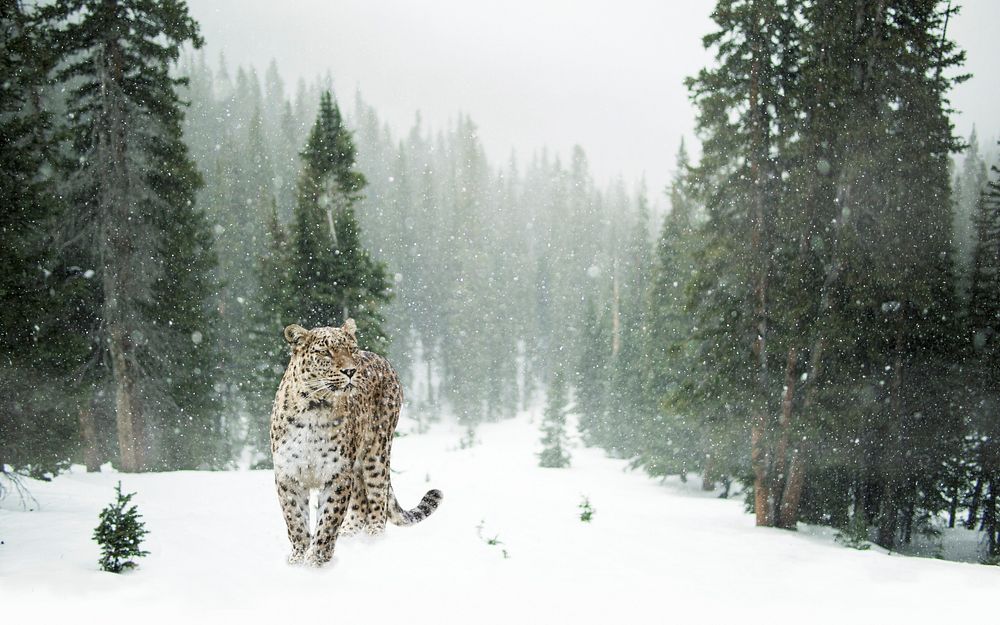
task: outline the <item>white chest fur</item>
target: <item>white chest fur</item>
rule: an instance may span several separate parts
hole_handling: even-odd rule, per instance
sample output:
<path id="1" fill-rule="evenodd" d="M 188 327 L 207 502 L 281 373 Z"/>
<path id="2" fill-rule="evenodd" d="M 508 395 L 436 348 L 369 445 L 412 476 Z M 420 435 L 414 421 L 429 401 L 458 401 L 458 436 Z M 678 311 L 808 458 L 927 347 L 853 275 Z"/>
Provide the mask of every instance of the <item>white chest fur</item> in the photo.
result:
<path id="1" fill-rule="evenodd" d="M 294 479 L 307 488 L 320 488 L 335 476 L 346 468 L 344 443 L 343 418 L 333 418 L 328 409 L 303 412 L 289 418 L 287 428 L 281 440 L 277 441 L 273 456 L 274 469 L 276 474 Z"/>

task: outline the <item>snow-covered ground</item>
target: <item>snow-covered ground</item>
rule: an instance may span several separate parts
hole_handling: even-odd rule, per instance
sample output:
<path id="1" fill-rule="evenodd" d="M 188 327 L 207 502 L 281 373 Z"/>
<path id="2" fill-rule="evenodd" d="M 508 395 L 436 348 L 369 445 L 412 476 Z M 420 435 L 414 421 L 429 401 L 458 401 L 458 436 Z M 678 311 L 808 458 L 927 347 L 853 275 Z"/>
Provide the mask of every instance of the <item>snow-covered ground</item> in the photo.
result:
<path id="1" fill-rule="evenodd" d="M 202 622 L 198 616 L 217 610 L 245 610 L 240 623 L 275 623 L 302 616 L 319 623 L 673 623 L 790 623 L 949 622 L 979 622 L 1000 589 L 1000 568 L 847 549 L 833 542 L 829 531 L 812 528 L 797 533 L 757 528 L 738 500 L 722 500 L 676 481 L 658 482 L 593 449 L 574 448 L 572 469 L 537 468 L 537 416 L 523 415 L 508 422 L 479 428 L 480 445 L 458 450 L 461 429 L 443 425 L 424 435 L 407 435 L 394 443 L 394 488 L 403 506 L 414 506 L 429 486 L 440 488 L 446 496 L 441 508 L 428 520 L 411 528 L 390 527 L 382 539 L 354 538 L 340 541 L 332 564 L 318 570 L 286 565 L 288 547 L 270 472 L 186 472 L 140 475 L 72 472 L 47 483 L 29 484 L 40 505 L 36 511 L 22 511 L 14 494 L 0 508 L 0 618 L 10 623 L 83 622 Z M 100 509 L 110 502 L 118 479 L 136 502 L 150 532 L 145 547 L 152 553 L 133 571 L 118 576 L 97 570 L 98 547 L 90 539 Z M 580 522 L 578 506 L 585 495 L 595 510 L 592 523 Z"/>

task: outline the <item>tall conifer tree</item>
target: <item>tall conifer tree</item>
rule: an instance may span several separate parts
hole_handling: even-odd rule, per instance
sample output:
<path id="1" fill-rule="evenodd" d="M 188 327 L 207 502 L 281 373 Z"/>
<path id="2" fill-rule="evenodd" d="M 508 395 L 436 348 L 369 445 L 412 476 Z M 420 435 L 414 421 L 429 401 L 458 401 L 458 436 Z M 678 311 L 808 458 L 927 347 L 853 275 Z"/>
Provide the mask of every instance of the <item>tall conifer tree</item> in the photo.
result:
<path id="1" fill-rule="evenodd" d="M 291 240 L 292 283 L 295 291 L 292 309 L 296 321 L 308 327 L 336 324 L 351 316 L 358 324 L 359 342 L 364 349 L 385 354 L 389 339 L 383 331 L 381 307 L 391 298 L 390 286 L 384 265 L 363 248 L 354 207 L 366 184 L 365 177 L 355 167 L 355 148 L 350 131 L 345 127 L 339 108 L 328 91 L 321 96 L 319 112 L 302 155 L 304 167 L 300 179 Z"/>
<path id="2" fill-rule="evenodd" d="M 182 105 L 175 90 L 184 81 L 169 75 L 183 44 L 201 45 L 198 29 L 182 0 L 60 0 L 42 10 L 57 30 L 55 44 L 62 61 L 56 76 L 71 89 L 69 116 L 76 167 L 68 176 L 66 192 L 77 211 L 76 220 L 96 255 L 102 294 L 100 344 L 108 349 L 103 360 L 109 367 L 113 378 L 120 467 L 129 472 L 151 467 L 150 446 L 155 443 L 157 426 L 164 432 L 189 425 L 187 409 L 197 413 L 210 400 L 212 371 L 198 366 L 213 342 L 204 302 L 212 287 L 197 273 L 211 264 L 211 241 L 192 202 L 200 181 L 181 138 Z M 182 422 L 154 419 L 159 407 L 176 406 Z M 201 374 L 193 386 L 185 386 L 187 372 L 198 369 Z"/>
<path id="3" fill-rule="evenodd" d="M 54 61 L 52 46 L 36 14 L 28 12 L 19 0 L 0 1 L 0 75 L 4 76 L 0 98 L 0 293 L 4 305 L 0 311 L 0 474 L 8 469 L 38 477 L 63 469 L 76 444 L 75 395 L 79 385 L 71 383 L 70 370 L 86 358 L 90 346 L 82 330 L 89 320 L 91 290 L 83 269 L 63 270 L 55 268 L 51 231 L 60 207 L 55 188 L 58 159 L 51 116 L 44 108 L 43 89 Z"/>

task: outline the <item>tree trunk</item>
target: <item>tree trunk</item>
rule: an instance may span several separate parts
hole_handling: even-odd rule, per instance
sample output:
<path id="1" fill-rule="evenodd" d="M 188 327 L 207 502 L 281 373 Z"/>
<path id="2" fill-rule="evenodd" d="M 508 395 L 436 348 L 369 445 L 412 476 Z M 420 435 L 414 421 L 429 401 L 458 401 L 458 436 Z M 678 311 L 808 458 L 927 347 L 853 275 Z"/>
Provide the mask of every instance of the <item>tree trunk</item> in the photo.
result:
<path id="1" fill-rule="evenodd" d="M 138 398 L 138 373 L 135 355 L 135 330 L 139 325 L 139 302 L 148 295 L 148 272 L 141 267 L 146 260 L 140 246 L 143 242 L 141 230 L 144 226 L 144 217 L 136 202 L 137 189 L 133 188 L 134 179 L 129 162 L 129 119 L 123 87 L 125 59 L 119 40 L 111 32 L 99 57 L 102 104 L 99 118 L 95 121 L 98 186 L 98 205 L 100 225 L 100 241 L 99 252 L 102 264 L 103 305 L 102 316 L 112 363 L 116 399 L 115 403 L 121 470 L 128 472 L 142 471 L 145 467 L 145 453 L 143 416 Z"/>
<path id="2" fill-rule="evenodd" d="M 611 320 L 612 326 L 611 330 L 612 346 L 612 358 L 616 358 L 620 350 L 621 342 L 620 311 L 620 293 L 617 272 L 617 261 L 616 259 L 613 271 L 612 284 Z"/>
<path id="3" fill-rule="evenodd" d="M 701 489 L 704 491 L 713 491 L 715 487 L 715 482 L 716 478 L 715 473 L 715 461 L 713 456 L 709 454 L 705 458 L 705 462 L 703 472 L 703 476 Z"/>
<path id="4" fill-rule="evenodd" d="M 978 518 L 980 504 L 984 483 L 982 473 L 977 478 L 973 491 L 968 511 L 968 515 L 965 523 L 965 527 L 970 530 L 975 529 Z"/>
<path id="5" fill-rule="evenodd" d="M 991 480 L 989 485 L 988 494 L 985 502 L 983 514 L 983 529 L 987 532 L 988 554 L 991 558 L 1000 555 L 1000 546 L 998 546 L 998 526 L 997 503 L 998 496 L 996 482 Z"/>
<path id="6" fill-rule="evenodd" d="M 788 472 L 785 482 L 779 518 L 780 527 L 791 529 L 796 527 L 799 515 L 799 508 L 805 483 L 809 442 L 800 438 L 791 449 Z M 819 338 L 815 342 L 810 353 L 810 369 L 807 388 L 802 406 L 802 416 L 809 415 L 816 404 L 819 382 L 822 371 L 822 361 L 825 344 L 824 338 Z M 794 379 L 786 376 L 786 384 L 794 383 Z M 793 414 L 789 405 L 788 414 Z"/>
<path id="7" fill-rule="evenodd" d="M 97 440 L 93 401 L 88 399 L 83 405 L 80 410 L 79 415 L 81 442 L 83 447 L 84 461 L 87 472 L 99 472 L 101 464 L 100 452 Z"/>
<path id="8" fill-rule="evenodd" d="M 790 475 L 790 468 L 794 460 L 789 458 L 790 453 L 797 457 L 797 453 L 793 449 L 791 441 L 793 434 L 792 420 L 795 400 L 795 385 L 798 356 L 798 348 L 790 347 L 787 354 L 781 416 L 779 422 L 779 438 L 774 460 L 773 483 L 771 487 L 775 494 L 777 508 L 776 515 L 776 525 L 784 528 L 796 526 L 794 520 L 788 525 L 783 519 L 796 519 L 796 514 L 788 509 L 791 502 L 786 502 L 784 494 L 788 489 L 788 479 Z M 797 508 L 797 501 L 792 504 Z"/>
<path id="9" fill-rule="evenodd" d="M 883 488 L 879 523 L 876 542 L 886 549 L 894 548 L 898 525 L 899 499 L 901 487 L 900 473 L 902 469 L 899 465 L 899 454 L 903 448 L 902 433 L 903 428 L 902 387 L 902 376 L 904 345 L 904 321 L 900 318 L 896 332 L 896 341 L 893 365 L 893 373 L 890 391 L 890 403 L 891 417 L 894 426 L 888 438 L 889 454 L 883 454 L 880 460 L 882 466 Z M 906 313 L 901 310 L 901 315 Z"/>
<path id="10" fill-rule="evenodd" d="M 110 346 L 116 387 L 116 419 L 121 468 L 125 472 L 137 472 L 145 469 L 145 443 L 143 418 L 137 395 L 135 365 L 131 361 L 131 342 L 120 327 L 111 328 Z"/>
<path id="11" fill-rule="evenodd" d="M 765 107 L 761 100 L 761 68 L 763 62 L 769 62 L 761 49 L 763 37 L 762 33 L 753 33 L 752 54 L 749 91 L 750 133 L 751 138 L 749 165 L 754 188 L 750 217 L 750 242 L 753 283 L 754 318 L 756 334 L 752 347 L 757 377 L 751 438 L 751 460 L 754 477 L 756 525 L 761 526 L 775 525 L 776 493 L 773 487 L 773 453 L 771 447 L 772 434 L 767 407 L 768 374 L 767 365 L 767 295 L 769 266 L 766 236 L 766 195 L 767 175 L 765 163 L 768 153 L 766 115 Z"/>
<path id="12" fill-rule="evenodd" d="M 772 499 L 769 487 L 770 477 L 768 467 L 770 459 L 765 446 L 766 428 L 764 412 L 759 409 L 751 431 L 751 462 L 754 474 L 754 501 L 756 526 L 773 526 L 773 515 L 769 514 L 771 508 L 769 503 Z"/>
<path id="13" fill-rule="evenodd" d="M 788 475 L 785 482 L 781 505 L 779 513 L 779 527 L 787 529 L 795 529 L 798 521 L 800 504 L 806 476 L 806 453 L 800 442 L 792 452 L 789 462 Z"/>
<path id="14" fill-rule="evenodd" d="M 954 486 L 951 490 L 949 500 L 950 500 L 949 507 L 948 528 L 955 528 L 959 495 L 959 490 L 958 486 Z"/>

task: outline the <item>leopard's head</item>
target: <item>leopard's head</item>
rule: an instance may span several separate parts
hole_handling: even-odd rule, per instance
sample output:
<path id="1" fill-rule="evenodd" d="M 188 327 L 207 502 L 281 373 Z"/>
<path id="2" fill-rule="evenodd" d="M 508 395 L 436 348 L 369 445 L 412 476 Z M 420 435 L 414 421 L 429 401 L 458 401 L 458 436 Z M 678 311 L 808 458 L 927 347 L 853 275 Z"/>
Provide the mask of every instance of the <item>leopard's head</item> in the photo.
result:
<path id="1" fill-rule="evenodd" d="M 356 389 L 356 381 L 354 377 L 357 369 L 355 359 L 358 352 L 355 321 L 349 317 L 341 327 L 320 327 L 308 330 L 297 324 L 290 325 L 284 329 L 284 338 L 292 348 L 292 357 L 290 365 L 298 374 L 302 390 L 311 396 L 322 398 L 341 393 L 353 393 Z"/>

